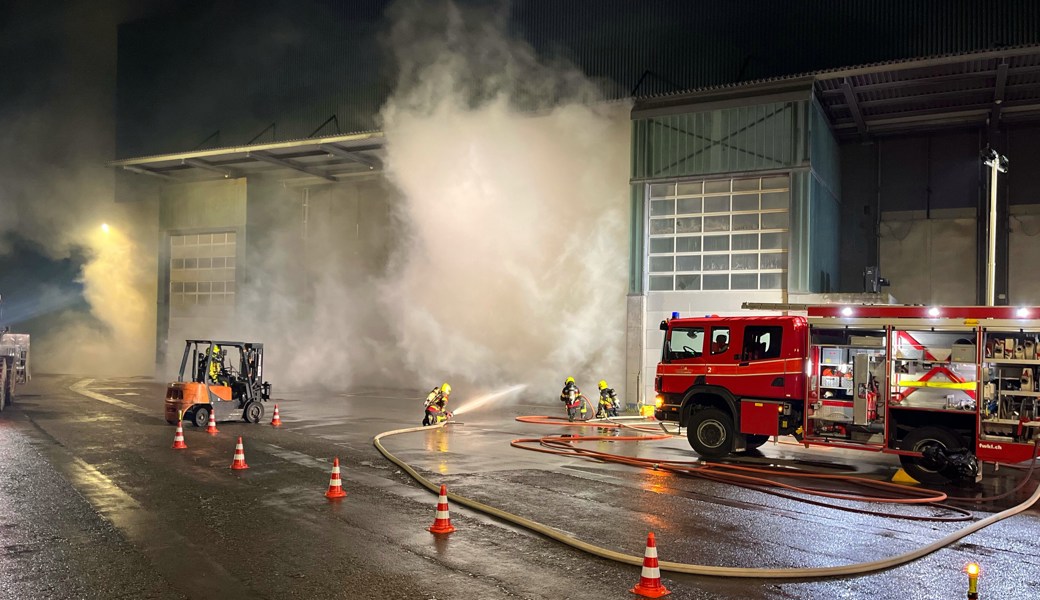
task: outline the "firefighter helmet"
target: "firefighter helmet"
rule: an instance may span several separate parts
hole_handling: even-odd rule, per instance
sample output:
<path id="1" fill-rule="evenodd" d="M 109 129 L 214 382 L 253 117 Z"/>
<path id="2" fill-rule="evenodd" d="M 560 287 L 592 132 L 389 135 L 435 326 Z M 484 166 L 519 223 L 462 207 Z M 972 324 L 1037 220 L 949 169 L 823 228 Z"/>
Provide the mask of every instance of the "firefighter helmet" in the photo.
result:
<path id="1" fill-rule="evenodd" d="M 444 394 L 450 394 L 451 392 L 451 387 L 448 383 L 444 382 L 440 388 L 440 391 Z"/>
<path id="2" fill-rule="evenodd" d="M 575 381 L 573 377 L 567 377 L 565 381 L 565 384 L 570 384 L 575 383 Z"/>
<path id="3" fill-rule="evenodd" d="M 608 386 L 606 381 L 604 380 L 600 380 L 598 384 L 598 388 L 601 390 L 606 389 Z"/>

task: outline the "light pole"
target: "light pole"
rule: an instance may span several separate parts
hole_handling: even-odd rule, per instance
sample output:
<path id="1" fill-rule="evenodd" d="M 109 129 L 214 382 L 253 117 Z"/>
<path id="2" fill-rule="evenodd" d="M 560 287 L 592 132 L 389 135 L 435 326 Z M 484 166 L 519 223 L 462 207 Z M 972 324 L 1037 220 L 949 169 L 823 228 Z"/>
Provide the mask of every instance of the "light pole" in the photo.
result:
<path id="1" fill-rule="evenodd" d="M 982 154 L 983 163 L 990 168 L 990 187 L 987 262 L 986 287 L 986 306 L 995 306 L 995 281 L 997 222 L 997 186 L 998 172 L 1007 172 L 1008 159 L 991 148 L 987 148 Z"/>

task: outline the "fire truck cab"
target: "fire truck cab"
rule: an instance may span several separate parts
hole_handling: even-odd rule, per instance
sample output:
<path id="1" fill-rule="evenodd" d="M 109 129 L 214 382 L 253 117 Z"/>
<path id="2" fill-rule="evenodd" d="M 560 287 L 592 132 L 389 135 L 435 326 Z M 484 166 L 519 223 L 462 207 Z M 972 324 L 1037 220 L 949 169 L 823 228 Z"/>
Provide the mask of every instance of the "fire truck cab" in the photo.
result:
<path id="1" fill-rule="evenodd" d="M 664 347 L 655 382 L 659 402 L 654 414 L 658 419 L 679 421 L 680 426 L 687 427 L 689 443 L 697 453 L 708 458 L 717 458 L 736 452 L 761 446 L 771 436 L 801 433 L 802 421 L 801 400 L 805 385 L 805 318 L 782 315 L 778 317 L 711 317 L 672 319 L 661 324 L 665 332 Z"/>
<path id="2" fill-rule="evenodd" d="M 772 436 L 791 435 L 806 445 L 836 446 L 898 455 L 904 468 L 918 481 L 932 483 L 978 477 L 978 460 L 1013 463 L 1031 459 L 1040 428 L 1040 308 L 989 307 L 857 306 L 824 305 L 805 307 L 806 316 L 673 318 L 662 322 L 664 343 L 655 381 L 657 397 L 656 417 L 686 426 L 689 443 L 704 458 L 716 458 L 759 447 Z"/>

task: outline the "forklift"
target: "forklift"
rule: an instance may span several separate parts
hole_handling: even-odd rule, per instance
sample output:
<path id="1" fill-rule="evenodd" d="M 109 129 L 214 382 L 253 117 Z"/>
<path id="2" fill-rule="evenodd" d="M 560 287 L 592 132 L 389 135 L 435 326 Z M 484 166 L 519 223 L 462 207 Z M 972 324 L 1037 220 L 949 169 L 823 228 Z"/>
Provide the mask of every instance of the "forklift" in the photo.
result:
<path id="1" fill-rule="evenodd" d="M 200 340 L 186 340 L 177 381 L 168 384 L 165 401 L 165 418 L 168 423 L 176 424 L 180 418 L 199 427 L 206 427 L 213 411 L 223 420 L 240 412 L 242 420 L 251 423 L 259 423 L 265 413 L 263 403 L 270 398 L 271 384 L 263 381 L 263 344 L 236 341 Z"/>

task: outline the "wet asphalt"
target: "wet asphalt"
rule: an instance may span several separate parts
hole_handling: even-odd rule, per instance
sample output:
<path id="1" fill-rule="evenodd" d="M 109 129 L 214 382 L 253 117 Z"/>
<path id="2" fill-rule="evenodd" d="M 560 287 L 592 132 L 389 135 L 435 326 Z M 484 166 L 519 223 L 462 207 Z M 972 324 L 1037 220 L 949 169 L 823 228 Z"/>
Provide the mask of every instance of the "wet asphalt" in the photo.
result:
<path id="1" fill-rule="evenodd" d="M 0 416 L 0 598 L 243 598 L 574 599 L 635 598 L 627 591 L 639 580 L 640 568 L 593 557 L 518 527 L 455 505 L 450 510 L 457 532 L 446 537 L 429 534 L 437 498 L 377 452 L 371 440 L 379 432 L 417 425 L 423 414 L 418 390 L 356 389 L 348 393 L 302 392 L 276 394 L 284 427 L 270 428 L 271 405 L 261 426 L 224 420 L 216 437 L 186 426 L 187 450 L 172 451 L 173 429 L 162 418 L 163 385 L 142 379 L 93 379 L 38 376 Z M 959 529 L 963 523 L 916 522 L 838 511 L 701 479 L 510 448 L 510 439 L 558 433 L 596 434 L 600 431 L 518 423 L 515 415 L 558 413 L 559 402 L 521 397 L 511 404 L 495 403 L 458 417 L 461 425 L 386 438 L 386 448 L 450 491 L 520 515 L 613 550 L 641 556 L 648 531 L 654 531 L 661 560 L 713 565 L 778 568 L 838 565 L 879 559 L 911 550 Z M 1033 508 L 907 565 L 858 577 L 815 580 L 753 580 L 662 574 L 672 598 L 941 599 L 965 597 L 967 579 L 961 569 L 972 560 L 981 563 L 980 598 L 1040 598 L 1040 510 Z M 888 456 L 768 444 L 741 464 L 811 464 L 828 472 L 852 470 L 874 478 L 890 478 L 897 464 Z M 687 460 L 695 458 L 683 439 L 654 442 L 590 442 L 597 449 L 643 456 Z M 988 474 L 981 487 L 945 489 L 950 495 L 994 494 L 1013 488 L 1023 472 L 1006 468 Z M 340 457 L 346 499 L 332 503 L 324 498 L 333 456 Z M 977 520 L 1024 499 L 1031 487 L 995 505 L 965 505 Z M 230 471 L 235 439 L 243 436 L 248 470 Z M 949 514 L 941 508 L 915 507 L 891 509 L 908 514 Z"/>

